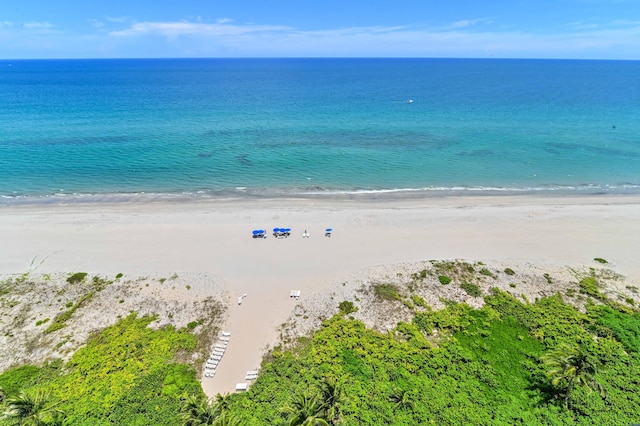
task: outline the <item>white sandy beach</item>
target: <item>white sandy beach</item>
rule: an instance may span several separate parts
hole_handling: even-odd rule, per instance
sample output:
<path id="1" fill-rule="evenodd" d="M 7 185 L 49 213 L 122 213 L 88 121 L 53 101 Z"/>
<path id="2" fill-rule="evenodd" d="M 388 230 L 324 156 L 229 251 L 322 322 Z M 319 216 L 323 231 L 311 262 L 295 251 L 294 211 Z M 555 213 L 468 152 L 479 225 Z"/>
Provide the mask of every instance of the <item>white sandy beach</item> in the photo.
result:
<path id="1" fill-rule="evenodd" d="M 266 200 L 180 202 L 168 203 L 65 204 L 22 206 L 0 206 L 0 275 L 21 273 L 33 268 L 42 273 L 84 271 L 97 274 L 166 275 L 183 272 L 208 274 L 219 278 L 229 294 L 229 312 L 224 328 L 231 332 L 231 340 L 214 379 L 203 378 L 203 386 L 208 395 L 233 391 L 236 383 L 243 382 L 245 373 L 258 367 L 265 347 L 277 340 L 277 327 L 287 319 L 297 302 L 288 296 L 292 289 L 301 290 L 301 297 L 338 285 L 348 276 L 373 266 L 436 259 L 465 259 L 485 261 L 513 261 L 556 266 L 592 264 L 594 256 L 607 259 L 613 269 L 637 285 L 640 279 L 640 198 L 616 196 L 534 198 L 522 197 L 464 197 L 391 200 Z M 274 227 L 291 227 L 292 235 L 286 239 L 274 239 L 269 231 Z M 265 228 L 270 236 L 264 240 L 251 238 L 251 229 Z M 325 227 L 334 228 L 332 238 L 323 237 Z M 239 306 L 237 298 L 245 292 L 247 296 Z M 305 228 L 311 238 L 301 238 Z"/>

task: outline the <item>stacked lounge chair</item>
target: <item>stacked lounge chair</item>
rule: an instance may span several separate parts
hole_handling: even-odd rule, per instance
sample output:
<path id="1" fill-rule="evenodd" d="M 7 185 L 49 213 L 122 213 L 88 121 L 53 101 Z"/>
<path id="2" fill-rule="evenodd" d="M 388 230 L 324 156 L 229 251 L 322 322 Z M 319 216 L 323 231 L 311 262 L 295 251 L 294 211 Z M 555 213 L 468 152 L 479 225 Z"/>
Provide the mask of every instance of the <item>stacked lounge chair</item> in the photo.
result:
<path id="1" fill-rule="evenodd" d="M 257 229 L 252 231 L 252 238 L 266 238 L 266 231 L 262 229 Z"/>
<path id="2" fill-rule="evenodd" d="M 258 375 L 258 370 L 250 370 L 246 372 L 245 380 L 256 380 Z"/>
<path id="3" fill-rule="evenodd" d="M 231 333 L 226 331 L 221 333 L 219 339 L 219 343 L 216 343 L 212 352 L 204 367 L 205 372 L 203 376 L 211 378 L 215 376 L 219 362 L 220 362 L 226 350 L 229 341 Z"/>
<path id="4" fill-rule="evenodd" d="M 291 234 L 291 228 L 279 228 L 275 227 L 277 228 L 273 228 L 273 236 L 277 238 L 286 238 L 290 236 Z"/>

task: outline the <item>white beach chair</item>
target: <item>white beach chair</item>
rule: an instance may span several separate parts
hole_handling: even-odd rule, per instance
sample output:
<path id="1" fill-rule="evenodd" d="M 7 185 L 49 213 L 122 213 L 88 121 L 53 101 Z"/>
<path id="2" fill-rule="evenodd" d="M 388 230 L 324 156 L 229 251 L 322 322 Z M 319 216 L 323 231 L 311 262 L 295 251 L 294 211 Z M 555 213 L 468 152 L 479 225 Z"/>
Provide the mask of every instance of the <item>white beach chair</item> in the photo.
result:
<path id="1" fill-rule="evenodd" d="M 225 342 L 231 341 L 230 340 L 230 338 L 228 337 L 223 336 L 218 339 Z"/>
<path id="2" fill-rule="evenodd" d="M 231 332 L 225 331 L 224 330 L 221 334 L 222 336 L 229 337 L 231 334 Z"/>
<path id="3" fill-rule="evenodd" d="M 235 388 L 236 392 L 240 392 L 245 391 L 248 389 L 248 384 L 246 383 L 237 383 Z"/>

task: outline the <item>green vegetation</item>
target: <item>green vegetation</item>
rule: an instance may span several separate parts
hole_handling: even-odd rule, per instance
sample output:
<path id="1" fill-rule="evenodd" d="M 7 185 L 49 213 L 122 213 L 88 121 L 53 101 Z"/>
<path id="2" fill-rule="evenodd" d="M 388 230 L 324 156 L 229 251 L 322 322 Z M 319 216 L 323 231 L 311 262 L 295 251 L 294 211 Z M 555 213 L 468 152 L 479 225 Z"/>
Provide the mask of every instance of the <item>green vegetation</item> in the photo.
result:
<path id="1" fill-rule="evenodd" d="M 350 301 L 344 301 L 339 304 L 340 315 L 348 315 L 352 313 L 354 313 L 358 311 L 358 307 L 357 307 Z"/>
<path id="2" fill-rule="evenodd" d="M 511 276 L 515 275 L 515 271 L 512 269 L 507 267 L 507 268 L 504 269 L 504 273 Z"/>
<path id="3" fill-rule="evenodd" d="M 474 297 L 478 297 L 482 296 L 482 292 L 479 286 L 475 284 L 468 283 L 464 283 L 459 286 L 463 289 L 464 289 L 467 294 Z"/>
<path id="4" fill-rule="evenodd" d="M 494 278 L 495 278 L 495 276 L 490 270 L 485 267 L 486 268 L 482 268 L 479 272 L 480 274 Z"/>
<path id="5" fill-rule="evenodd" d="M 601 293 L 600 293 L 598 280 L 595 277 L 591 276 L 582 279 L 579 283 L 580 289 L 580 293 L 586 294 L 593 297 L 597 299 L 602 299 L 603 297 Z"/>
<path id="6" fill-rule="evenodd" d="M 595 261 L 602 264 L 607 264 L 608 262 L 608 261 L 602 258 L 597 257 L 593 259 L 595 260 L 593 261 Z"/>
<path id="7" fill-rule="evenodd" d="M 48 322 L 50 319 L 48 318 L 44 318 L 46 319 L 36 321 L 36 326 L 39 326 L 43 324 Z"/>
<path id="8" fill-rule="evenodd" d="M 70 319 L 78 308 L 79 308 L 94 296 L 95 292 L 91 292 L 84 295 L 69 309 L 57 315 L 53 321 L 45 331 L 45 334 L 48 334 L 58 330 L 66 326 L 66 322 Z"/>
<path id="9" fill-rule="evenodd" d="M 86 277 L 88 274 L 85 272 L 78 272 L 71 275 L 67 278 L 67 282 L 71 284 L 73 284 L 78 283 L 84 281 Z"/>
<path id="10" fill-rule="evenodd" d="M 371 285 L 373 290 L 376 300 L 381 301 L 392 301 L 396 300 L 400 302 L 401 298 L 397 285 L 386 283 L 385 283 Z"/>
<path id="11" fill-rule="evenodd" d="M 451 283 L 451 278 L 445 275 L 441 275 L 437 277 L 439 281 L 442 285 L 447 285 Z"/>
<path id="12" fill-rule="evenodd" d="M 599 274 L 580 279 L 580 290 L 593 296 L 582 310 L 565 303 L 561 294 L 539 298 L 532 304 L 493 288 L 481 309 L 443 299 L 444 309 L 433 310 L 416 294 L 406 296 L 405 302 L 417 307 L 411 321 L 398 323 L 392 331 L 381 333 L 348 316 L 358 308 L 350 300 L 339 303 L 340 313 L 325 321 L 317 332 L 285 347 L 275 347 L 262 364 L 260 376 L 247 392 L 207 400 L 203 395 L 194 369 L 178 360 L 190 359 L 199 342 L 190 332 L 204 320 L 193 321 L 184 329 L 149 327 L 156 319 L 132 314 L 94 336 L 65 363 L 57 361 L 41 366 L 20 366 L 0 374 L 0 412 L 9 413 L 0 418 L 0 424 L 20 424 L 21 419 L 34 419 L 31 424 L 116 425 L 370 425 L 547 424 L 551 425 L 634 424 L 639 420 L 640 394 L 637 390 L 640 373 L 640 310 L 607 299 L 599 290 Z M 400 306 L 401 288 L 385 282 L 371 287 L 377 302 Z M 470 271 L 465 266 L 446 264 L 467 294 L 480 296 L 478 281 L 458 280 Z"/>
<path id="13" fill-rule="evenodd" d="M 289 350 L 275 349 L 265 364 L 260 377 L 248 393 L 231 395 L 228 412 L 243 425 L 328 424 L 358 425 L 471 424 L 509 425 L 514 424 L 632 424 L 637 420 L 640 397 L 636 391 L 640 362 L 637 315 L 616 311 L 613 307 L 589 305 L 586 314 L 565 303 L 559 295 L 540 299 L 533 304 L 522 303 L 507 293 L 494 291 L 484 308 L 477 310 L 463 304 L 448 302 L 445 309 L 438 311 L 429 310 L 416 314 L 413 323 L 400 323 L 392 333 L 384 334 L 366 328 L 361 322 L 339 315 L 325 321 L 322 328 L 300 346 Z M 322 408 L 327 400 L 320 391 L 325 381 L 340 383 L 340 390 L 333 400 L 336 406 L 335 417 L 326 415 Z"/>
<path id="14" fill-rule="evenodd" d="M 20 397 L 24 391 L 29 395 L 45 391 L 48 401 L 53 401 L 56 410 L 66 415 L 65 425 L 109 425 L 113 424 L 132 425 L 179 425 L 181 401 L 183 395 L 203 396 L 194 370 L 189 366 L 174 362 L 177 354 L 192 351 L 196 345 L 196 337 L 186 331 L 167 326 L 156 331 L 147 326 L 156 319 L 152 317 L 137 318 L 136 314 L 131 314 L 113 326 L 92 337 L 84 347 L 78 350 L 63 368 L 60 362 L 46 365 L 42 367 L 25 366 L 12 369 L 0 375 L 0 387 L 4 388 L 7 401 Z M 47 401 L 44 408 L 51 406 Z"/>

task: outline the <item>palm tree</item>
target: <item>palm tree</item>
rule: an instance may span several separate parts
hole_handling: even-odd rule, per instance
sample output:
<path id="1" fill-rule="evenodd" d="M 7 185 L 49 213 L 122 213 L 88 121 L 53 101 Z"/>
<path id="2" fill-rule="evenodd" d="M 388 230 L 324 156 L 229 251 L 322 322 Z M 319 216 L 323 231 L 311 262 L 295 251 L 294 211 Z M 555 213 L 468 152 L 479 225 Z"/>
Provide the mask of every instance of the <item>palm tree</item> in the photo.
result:
<path id="1" fill-rule="evenodd" d="M 326 420 L 332 423 L 336 424 L 340 421 L 341 413 L 341 406 L 344 399 L 341 385 L 330 379 L 326 379 L 321 383 L 319 396 L 321 405 L 321 408 L 325 413 Z"/>
<path id="2" fill-rule="evenodd" d="M 221 413 L 225 412 L 229 410 L 230 402 L 230 394 L 226 394 L 222 395 L 219 392 L 215 397 L 215 401 L 212 403 L 215 404 L 218 408 L 218 409 Z"/>
<path id="3" fill-rule="evenodd" d="M 213 423 L 213 426 L 240 426 L 240 422 L 232 415 L 226 412 L 222 412 Z"/>
<path id="4" fill-rule="evenodd" d="M 184 401 L 181 410 L 180 416 L 183 421 L 182 426 L 213 425 L 217 418 L 219 417 L 220 413 L 218 406 L 214 404 L 210 404 L 208 400 L 202 397 L 188 396 Z"/>
<path id="5" fill-rule="evenodd" d="M 389 399 L 394 405 L 394 410 L 405 409 L 412 410 L 414 405 L 413 403 L 411 394 L 407 391 L 402 389 L 396 389 L 393 394 L 389 395 Z"/>
<path id="6" fill-rule="evenodd" d="M 285 412 L 289 413 L 289 417 L 287 423 L 288 426 L 327 426 L 329 425 L 325 417 L 325 412 L 317 395 L 313 396 L 313 397 L 306 393 L 294 396 L 290 405 L 284 408 Z"/>
<path id="7" fill-rule="evenodd" d="M 55 408 L 62 402 L 51 403 L 51 393 L 40 388 L 35 390 L 28 392 L 21 392 L 19 396 L 9 398 L 5 401 L 7 409 L 4 414 L 4 418 L 9 420 L 16 424 L 28 426 L 41 426 L 59 424 L 65 413 Z"/>
<path id="8" fill-rule="evenodd" d="M 569 398 L 572 391 L 577 385 L 583 385 L 592 390 L 597 390 L 601 396 L 605 396 L 604 388 L 595 378 L 597 367 L 588 357 L 586 353 L 577 345 L 562 344 L 554 349 L 544 354 L 541 358 L 547 370 L 547 376 L 552 379 L 552 385 L 564 390 L 564 404 L 567 409 L 569 406 Z"/>

